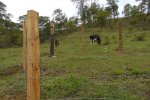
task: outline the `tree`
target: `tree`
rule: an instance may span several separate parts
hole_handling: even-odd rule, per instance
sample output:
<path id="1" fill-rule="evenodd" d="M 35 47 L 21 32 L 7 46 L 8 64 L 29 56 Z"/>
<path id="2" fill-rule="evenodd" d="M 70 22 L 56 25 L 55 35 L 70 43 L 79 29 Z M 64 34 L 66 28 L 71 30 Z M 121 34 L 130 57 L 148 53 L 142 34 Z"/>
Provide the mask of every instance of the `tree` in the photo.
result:
<path id="1" fill-rule="evenodd" d="M 43 30 L 47 27 L 45 26 L 50 23 L 49 17 L 45 16 L 40 16 L 39 19 L 39 26 L 41 30 Z"/>
<path id="2" fill-rule="evenodd" d="M 137 6 L 133 5 L 130 12 L 130 17 L 129 22 L 133 25 L 139 25 L 137 26 L 142 27 L 144 24 L 146 20 L 146 14 L 142 11 L 141 10 L 139 7 L 140 6 Z"/>
<path id="3" fill-rule="evenodd" d="M 86 23 L 85 19 L 86 15 L 85 16 L 85 11 L 86 3 L 90 0 L 70 0 L 74 3 L 76 3 L 76 7 L 78 8 L 78 14 L 80 15 L 81 21 L 85 24 Z"/>
<path id="4" fill-rule="evenodd" d="M 146 9 L 147 7 L 147 14 L 150 14 L 150 0 L 135 0 L 137 1 L 141 1 L 141 3 L 145 5 L 146 7 L 147 5 Z"/>
<path id="5" fill-rule="evenodd" d="M 117 17 L 119 13 L 118 12 L 118 6 L 116 2 L 118 2 L 118 0 L 107 0 L 107 5 L 111 8 L 111 12 L 114 19 L 116 18 L 116 15 Z"/>
<path id="6" fill-rule="evenodd" d="M 92 17 L 90 9 L 87 5 L 84 10 L 85 10 L 85 20 L 86 24 L 91 25 L 93 24 L 92 21 L 91 15 Z"/>
<path id="7" fill-rule="evenodd" d="M 97 12 L 98 14 L 100 7 L 98 3 L 97 5 L 94 1 L 94 3 L 92 3 L 90 8 L 88 9 L 89 13 L 90 14 L 85 15 L 88 17 L 89 17 L 88 23 L 89 22 L 91 24 L 96 22 L 97 20 Z"/>
<path id="8" fill-rule="evenodd" d="M 65 14 L 63 14 L 61 9 L 56 9 L 55 11 L 54 9 L 53 15 L 53 19 L 56 24 L 57 27 L 60 32 L 62 32 L 64 25 L 67 21 L 67 18 Z"/>
<path id="9" fill-rule="evenodd" d="M 127 3 L 124 7 L 124 9 L 123 13 L 125 17 L 130 17 L 131 15 L 132 6 L 128 3 L 128 5 Z"/>
<path id="10" fill-rule="evenodd" d="M 90 26 L 98 27 L 96 26 L 98 26 L 102 28 L 104 26 L 105 26 L 106 23 L 108 18 L 109 18 L 109 13 L 103 8 L 105 7 L 100 7 L 100 5 L 95 3 L 96 2 L 92 3 L 90 7 L 89 7 L 85 10 L 86 18 L 85 16 L 87 24 Z"/>
<path id="11" fill-rule="evenodd" d="M 21 25 L 26 19 L 27 15 L 21 15 L 23 16 L 19 16 L 18 20 Z"/>
<path id="12" fill-rule="evenodd" d="M 97 16 L 97 23 L 99 27 L 103 28 L 106 24 L 107 20 L 109 16 L 109 13 L 102 8 L 98 11 L 96 18 Z"/>
<path id="13" fill-rule="evenodd" d="M 110 7 L 106 7 L 105 10 L 107 13 L 109 17 L 110 20 L 111 18 L 111 14 L 112 16 L 111 12 L 111 8 Z"/>
<path id="14" fill-rule="evenodd" d="M 144 3 L 142 1 L 138 6 L 139 10 L 141 13 L 145 13 L 146 9 L 146 7 Z"/>
<path id="15" fill-rule="evenodd" d="M 46 38 L 45 37 L 47 37 L 50 34 L 50 20 L 49 20 L 49 17 L 46 16 L 41 16 L 39 17 L 39 28 L 40 28 L 40 33 L 42 37 L 41 40 L 43 42 Z M 44 37 L 44 38 L 43 38 Z"/>
<path id="16" fill-rule="evenodd" d="M 3 18 L 5 17 L 6 11 L 6 5 L 2 2 L 0 0 L 0 18 L 4 19 Z"/>
<path id="17" fill-rule="evenodd" d="M 8 14 L 5 14 L 5 20 L 10 21 L 11 21 L 11 17 L 12 17 L 14 16 L 10 13 L 6 13 Z"/>
<path id="18" fill-rule="evenodd" d="M 11 45 L 21 45 L 22 41 L 22 37 L 21 34 L 22 36 L 21 31 L 19 25 L 13 22 L 8 21 L 10 20 L 5 20 L 0 18 L 0 47 L 7 47 Z"/>
<path id="19" fill-rule="evenodd" d="M 70 17 L 68 21 L 65 25 L 66 25 L 67 29 L 69 29 L 70 33 L 71 32 L 75 30 L 78 23 L 78 18 L 74 16 L 72 17 Z"/>
<path id="20" fill-rule="evenodd" d="M 138 6 L 133 5 L 133 7 L 131 9 L 131 15 L 132 17 L 137 15 L 139 13 L 139 9 Z"/>
<path id="21" fill-rule="evenodd" d="M 19 24 L 12 22 L 10 18 L 12 17 L 12 14 L 8 13 L 7 13 L 6 9 L 6 5 L 2 2 L 0 0 L 0 47 L 7 47 L 13 44 L 14 45 L 21 45 L 22 41 L 21 34 L 22 36 Z"/>
<path id="22" fill-rule="evenodd" d="M 7 15 L 6 10 L 6 5 L 2 2 L 0 0 L 0 18 L 10 21 L 12 20 L 10 19 L 12 16 L 12 14 L 8 13 Z"/>

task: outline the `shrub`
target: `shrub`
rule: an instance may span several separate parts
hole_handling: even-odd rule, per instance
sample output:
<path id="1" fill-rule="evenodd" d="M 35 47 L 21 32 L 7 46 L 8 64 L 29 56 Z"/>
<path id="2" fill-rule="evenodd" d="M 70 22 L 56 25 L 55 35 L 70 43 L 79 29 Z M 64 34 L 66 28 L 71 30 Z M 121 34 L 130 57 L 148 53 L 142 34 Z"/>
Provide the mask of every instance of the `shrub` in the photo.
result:
<path id="1" fill-rule="evenodd" d="M 105 40 L 104 45 L 109 45 L 110 44 L 110 40 L 108 36 L 106 36 L 104 40 Z"/>
<path id="2" fill-rule="evenodd" d="M 2 35 L 0 38 L 0 48 L 8 47 L 9 43 L 9 38 L 6 36 Z"/>
<path id="3" fill-rule="evenodd" d="M 145 34 L 143 33 L 144 34 L 136 35 L 136 37 L 132 40 L 137 41 L 144 41 L 145 39 Z"/>

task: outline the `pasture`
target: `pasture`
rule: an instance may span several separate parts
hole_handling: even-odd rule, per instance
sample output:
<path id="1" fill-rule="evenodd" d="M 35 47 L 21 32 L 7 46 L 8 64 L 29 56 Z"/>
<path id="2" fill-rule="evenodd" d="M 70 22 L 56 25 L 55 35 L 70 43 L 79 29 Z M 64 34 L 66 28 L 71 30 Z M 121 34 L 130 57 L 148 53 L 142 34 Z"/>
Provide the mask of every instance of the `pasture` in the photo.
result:
<path id="1" fill-rule="evenodd" d="M 55 48 L 55 55 L 58 57 L 52 58 L 49 57 L 49 40 L 41 45 L 41 99 L 62 99 L 66 98 L 71 99 L 97 99 L 126 100 L 150 100 L 150 38 L 150 31 L 136 30 L 128 31 L 127 29 L 124 33 L 124 42 L 123 51 L 121 52 L 115 51 L 118 46 L 118 32 L 107 30 L 102 30 L 95 28 L 92 29 L 87 29 L 86 34 L 86 47 L 84 52 L 82 52 L 82 41 L 80 32 L 75 32 L 71 34 L 64 35 L 60 35 L 56 38 L 60 41 L 60 46 L 57 48 Z M 12 98 L 16 100 L 25 100 L 26 96 L 26 73 L 22 67 L 22 47 L 15 47 L 13 48 L 6 48 L 0 49 L 0 99 L 4 96 L 8 98 Z M 102 41 L 101 46 L 95 43 L 91 46 L 89 36 L 93 32 L 101 35 Z"/>

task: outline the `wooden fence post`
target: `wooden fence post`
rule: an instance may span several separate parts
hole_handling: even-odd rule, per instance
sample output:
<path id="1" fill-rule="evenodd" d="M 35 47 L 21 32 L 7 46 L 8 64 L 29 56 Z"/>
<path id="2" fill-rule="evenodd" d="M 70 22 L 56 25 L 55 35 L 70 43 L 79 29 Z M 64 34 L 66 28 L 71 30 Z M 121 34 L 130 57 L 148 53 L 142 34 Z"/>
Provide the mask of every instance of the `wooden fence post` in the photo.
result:
<path id="1" fill-rule="evenodd" d="M 86 52 L 85 51 L 85 33 L 84 28 L 84 24 L 82 24 L 81 27 L 82 39 L 82 53 Z"/>
<path id="2" fill-rule="evenodd" d="M 27 11 L 27 18 L 26 22 L 27 34 L 27 58 L 26 56 L 27 60 L 27 100 L 40 100 L 40 49 L 39 32 L 38 24 L 39 20 L 39 16 L 38 12 L 32 11 L 34 10 L 31 10 Z"/>
<path id="3" fill-rule="evenodd" d="M 7 100 L 6 96 L 4 96 L 3 95 L 2 100 Z"/>
<path id="4" fill-rule="evenodd" d="M 50 24 L 50 57 L 54 57 L 54 41 L 55 43 L 54 34 L 54 23 L 52 21 Z"/>
<path id="5" fill-rule="evenodd" d="M 23 24 L 23 69 L 26 70 L 27 64 L 27 57 L 26 59 L 27 55 L 27 32 L 26 25 L 26 21 L 24 21 Z"/>
<path id="6" fill-rule="evenodd" d="M 122 51 L 123 47 L 123 24 L 120 20 L 118 23 L 119 38 L 119 45 L 118 50 L 121 51 Z"/>

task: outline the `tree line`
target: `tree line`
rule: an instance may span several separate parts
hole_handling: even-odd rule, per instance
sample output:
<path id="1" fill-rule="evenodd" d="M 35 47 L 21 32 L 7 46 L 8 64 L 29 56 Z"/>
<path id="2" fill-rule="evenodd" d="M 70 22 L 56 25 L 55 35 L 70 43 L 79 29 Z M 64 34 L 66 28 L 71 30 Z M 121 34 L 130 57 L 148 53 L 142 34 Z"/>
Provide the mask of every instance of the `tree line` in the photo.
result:
<path id="1" fill-rule="evenodd" d="M 120 2 L 117 0 L 106 0 L 108 4 L 104 6 L 99 4 L 98 1 L 94 0 L 71 0 L 71 2 L 75 5 L 78 10 L 77 16 L 73 16 L 69 18 L 66 15 L 60 8 L 54 10 L 53 13 L 51 20 L 50 21 L 50 17 L 46 16 L 40 16 L 39 21 L 39 25 L 41 40 L 42 41 L 47 40 L 43 37 L 48 37 L 50 33 L 50 23 L 52 20 L 55 24 L 55 28 L 57 35 L 61 34 L 72 33 L 72 32 L 77 30 L 80 25 L 80 24 L 84 24 L 86 28 L 96 28 L 105 29 L 105 28 L 113 30 L 116 23 L 120 20 L 122 20 L 130 29 L 134 28 L 138 28 L 146 30 L 150 29 L 149 27 L 150 25 L 150 0 L 135 0 L 135 2 L 139 2 L 139 5 L 135 5 L 127 4 L 124 5 L 124 9 L 121 14 L 125 16 L 119 17 L 118 7 L 119 9 L 118 3 Z M 12 45 L 15 46 L 22 45 L 22 24 L 26 19 L 26 15 L 19 16 L 18 21 L 20 23 L 16 23 L 11 20 L 12 14 L 8 13 L 6 9 L 7 7 L 4 3 L 0 1 L 0 47 L 7 47 Z"/>

